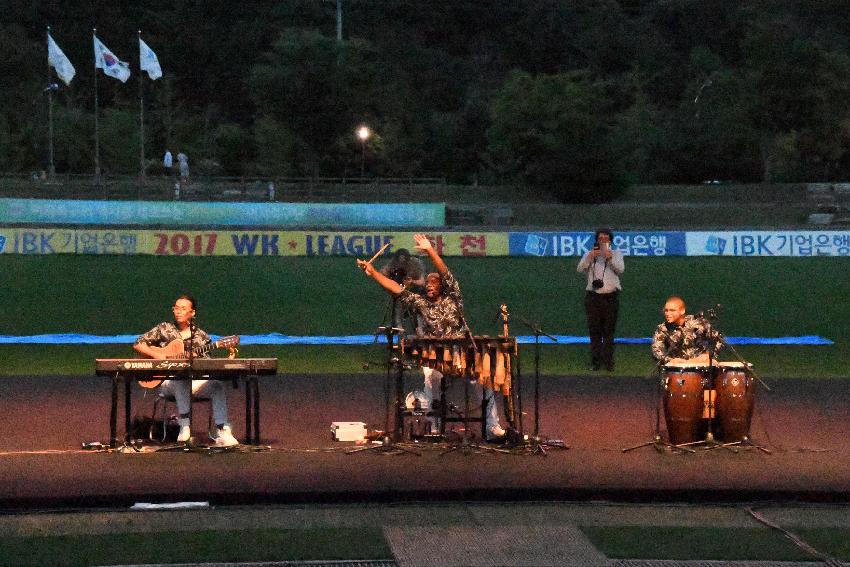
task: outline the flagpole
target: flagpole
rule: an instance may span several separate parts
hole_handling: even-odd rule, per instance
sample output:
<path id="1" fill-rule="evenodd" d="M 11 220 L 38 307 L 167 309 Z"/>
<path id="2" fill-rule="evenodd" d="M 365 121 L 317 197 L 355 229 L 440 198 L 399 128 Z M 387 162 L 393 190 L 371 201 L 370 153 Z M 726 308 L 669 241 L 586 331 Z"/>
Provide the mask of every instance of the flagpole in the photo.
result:
<path id="1" fill-rule="evenodd" d="M 99 121 L 98 98 L 98 81 L 97 64 L 98 60 L 97 55 L 95 55 L 94 68 L 94 100 L 95 122 L 95 182 L 98 187 L 101 183 L 100 155 L 99 140 Z M 96 37 L 96 28 L 93 28 L 93 47 Z"/>
<path id="2" fill-rule="evenodd" d="M 144 132 L 144 108 L 143 73 L 140 67 L 139 74 L 139 98 L 140 104 L 139 119 L 140 129 L 139 127 L 140 137 L 140 179 L 142 184 L 145 184 L 146 175 L 145 171 Z M 140 56 L 140 62 L 141 60 L 141 31 L 138 29 L 138 33 Z"/>
<path id="3" fill-rule="evenodd" d="M 54 155 L 54 141 L 53 118 L 53 90 L 50 86 L 51 79 L 49 47 L 50 35 L 50 27 L 48 24 L 46 34 L 46 38 L 48 46 L 47 78 L 48 98 L 48 145 L 49 151 L 48 178 L 51 183 L 54 179 L 55 174 Z"/>

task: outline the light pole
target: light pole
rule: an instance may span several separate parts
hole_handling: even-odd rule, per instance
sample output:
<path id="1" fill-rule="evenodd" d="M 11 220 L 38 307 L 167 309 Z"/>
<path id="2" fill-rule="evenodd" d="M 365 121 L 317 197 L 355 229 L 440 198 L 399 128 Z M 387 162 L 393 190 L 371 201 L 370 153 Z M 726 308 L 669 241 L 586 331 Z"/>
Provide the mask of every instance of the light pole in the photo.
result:
<path id="1" fill-rule="evenodd" d="M 357 137 L 360 141 L 361 145 L 361 153 L 360 174 L 361 180 L 364 176 L 365 166 L 365 146 L 366 142 L 371 135 L 371 131 L 366 125 L 361 125 L 356 132 Z"/>

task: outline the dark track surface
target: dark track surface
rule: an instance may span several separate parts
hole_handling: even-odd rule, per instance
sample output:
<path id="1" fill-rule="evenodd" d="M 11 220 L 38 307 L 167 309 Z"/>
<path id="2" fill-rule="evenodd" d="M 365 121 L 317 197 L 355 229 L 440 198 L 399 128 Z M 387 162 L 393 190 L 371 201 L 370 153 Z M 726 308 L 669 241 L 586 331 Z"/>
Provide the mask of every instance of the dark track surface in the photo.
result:
<path id="1" fill-rule="evenodd" d="M 366 421 L 372 430 L 383 428 L 384 376 L 366 373 L 357 375 L 283 375 L 261 379 L 263 443 L 272 448 L 263 452 L 212 454 L 190 453 L 99 453 L 79 451 L 81 441 L 108 441 L 109 379 L 94 377 L 17 377 L 0 380 L 0 509 L 122 506 L 139 501 L 151 502 L 205 500 L 215 504 L 476 499 L 481 500 L 531 500 L 712 501 L 774 500 L 847 501 L 850 490 L 850 391 L 845 380 L 771 380 L 773 391 L 759 390 L 751 436 L 773 453 L 750 450 L 736 454 L 720 449 L 689 454 L 661 453 L 649 446 L 626 453 L 620 450 L 652 439 L 655 422 L 655 381 L 646 378 L 576 377 L 544 377 L 541 382 L 541 434 L 566 441 L 569 451 L 550 450 L 546 456 L 521 452 L 511 454 L 455 452 L 445 455 L 431 443 L 417 456 L 370 452 L 348 455 L 330 437 L 331 421 Z M 231 419 L 238 437 L 244 432 L 242 390 L 229 390 Z M 524 379 L 525 432 L 533 433 L 531 379 Z M 151 397 L 134 396 L 135 409 L 150 413 Z M 207 415 L 199 413 L 196 434 L 199 438 Z M 461 404 L 457 384 L 450 395 Z M 406 389 L 420 387 L 412 376 Z"/>

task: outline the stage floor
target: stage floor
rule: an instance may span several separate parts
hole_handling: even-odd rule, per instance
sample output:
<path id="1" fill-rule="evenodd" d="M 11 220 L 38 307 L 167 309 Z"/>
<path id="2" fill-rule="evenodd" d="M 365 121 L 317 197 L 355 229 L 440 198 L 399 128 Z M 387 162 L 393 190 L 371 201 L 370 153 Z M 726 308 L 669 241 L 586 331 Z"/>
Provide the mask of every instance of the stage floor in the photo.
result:
<path id="1" fill-rule="evenodd" d="M 753 440 L 771 451 L 698 450 L 695 454 L 660 452 L 649 446 L 625 453 L 621 450 L 651 440 L 655 429 L 656 382 L 650 379 L 598 376 L 541 378 L 539 433 L 566 442 L 568 450 L 551 449 L 544 455 L 519 450 L 507 453 L 454 451 L 443 455 L 444 445 L 422 444 L 420 456 L 379 452 L 345 453 L 354 444 L 331 441 L 330 424 L 335 421 L 365 421 L 372 430 L 384 428 L 384 376 L 366 373 L 353 375 L 286 375 L 260 378 L 262 444 L 270 449 L 256 452 L 199 453 L 195 452 L 81 452 L 81 442 L 109 441 L 110 380 L 98 377 L 13 377 L 0 379 L 0 459 L 4 473 L 0 479 L 0 508 L 123 506 L 136 502 L 201 501 L 224 504 L 372 501 L 500 500 L 738 501 L 769 500 L 847 501 L 850 490 L 850 391 L 845 380 L 768 379 L 773 391 L 757 391 L 751 432 Z M 244 398 L 242 390 L 229 390 L 230 414 L 238 438 L 244 433 Z M 525 433 L 534 433 L 533 385 L 527 377 L 522 390 Z M 134 409 L 149 415 L 152 397 L 134 393 Z M 205 409 L 195 418 L 199 437 L 206 421 Z M 462 405 L 461 389 L 454 384 L 449 398 Z M 414 374 L 407 381 L 407 391 L 421 386 Z"/>

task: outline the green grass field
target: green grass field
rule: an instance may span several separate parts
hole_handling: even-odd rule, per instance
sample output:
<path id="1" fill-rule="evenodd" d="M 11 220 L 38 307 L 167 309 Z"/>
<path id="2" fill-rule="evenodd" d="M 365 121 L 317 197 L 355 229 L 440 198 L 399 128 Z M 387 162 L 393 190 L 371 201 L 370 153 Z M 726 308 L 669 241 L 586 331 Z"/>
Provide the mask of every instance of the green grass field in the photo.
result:
<path id="1" fill-rule="evenodd" d="M 257 334 L 275 332 L 291 335 L 336 335 L 369 334 L 385 319 L 388 307 L 387 295 L 355 268 L 353 258 L 201 258 L 94 256 L 30 256 L 0 255 L 0 291 L 6 302 L 0 316 L 0 335 L 27 335 L 68 332 L 98 334 L 138 334 L 170 316 L 170 306 L 177 295 L 189 291 L 197 297 L 199 325 L 216 334 Z M 648 337 L 661 318 L 660 309 L 667 295 L 680 294 L 687 300 L 690 312 L 722 304 L 718 326 L 728 336 L 764 336 L 819 335 L 835 341 L 833 346 L 801 347 L 750 346 L 738 349 L 766 377 L 843 377 L 850 344 L 843 332 L 850 315 L 848 261 L 842 258 L 627 258 L 617 337 Z M 502 301 L 510 307 L 512 335 L 532 334 L 522 320 L 538 323 L 549 334 L 587 335 L 582 304 L 583 276 L 575 271 L 576 258 L 447 258 L 462 285 L 469 323 L 476 334 L 495 334 L 500 330 L 495 316 Z M 94 357 L 129 356 L 129 345 L 75 346 L 0 346 L 0 374 L 90 374 Z M 378 347 L 245 346 L 241 356 L 279 356 L 283 372 L 362 372 L 361 365 Z M 543 373 L 568 374 L 585 373 L 587 346 L 544 346 Z M 649 368 L 647 346 L 619 346 L 617 352 L 617 375 L 643 375 Z"/>
<path id="2" fill-rule="evenodd" d="M 699 559 L 718 561 L 816 561 L 814 557 L 797 547 L 781 533 L 763 528 L 738 528 L 630 526 L 613 527 L 581 527 L 583 531 L 597 548 L 610 558 L 685 560 Z M 798 534 L 820 551 L 845 561 L 850 559 L 850 530 L 843 528 L 810 528 L 798 530 Z"/>
<path id="3" fill-rule="evenodd" d="M 171 532 L 52 536 L 42 537 L 0 537 L 0 565 L 17 566 L 71 566 L 160 563 L 249 562 L 271 561 L 368 560 L 392 559 L 391 552 L 379 528 L 358 527 L 354 528 L 325 528 Z"/>
<path id="4" fill-rule="evenodd" d="M 234 562 L 336 560 L 392 560 L 392 553 L 379 528 L 329 528 L 172 532 L 16 537 L 0 536 L 0 565 L 30 566 L 55 565 L 69 566 L 126 563 Z M 812 561 L 816 559 L 795 546 L 779 532 L 761 528 L 625 526 L 586 527 L 581 528 L 594 545 L 609 558 L 622 559 L 748 561 Z M 799 534 L 819 550 L 844 561 L 850 560 L 850 531 L 846 528 L 810 528 L 798 530 Z"/>

